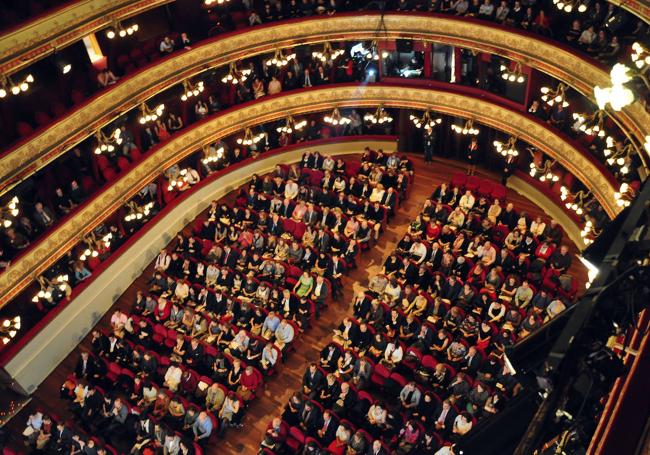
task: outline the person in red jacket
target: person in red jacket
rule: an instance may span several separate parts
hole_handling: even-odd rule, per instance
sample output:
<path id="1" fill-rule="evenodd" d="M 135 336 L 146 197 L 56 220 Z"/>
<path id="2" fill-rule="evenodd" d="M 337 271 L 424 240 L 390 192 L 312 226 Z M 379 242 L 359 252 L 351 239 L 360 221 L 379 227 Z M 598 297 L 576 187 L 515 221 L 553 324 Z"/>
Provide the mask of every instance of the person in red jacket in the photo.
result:
<path id="1" fill-rule="evenodd" d="M 240 381 L 240 385 L 236 393 L 245 401 L 250 401 L 254 396 L 256 390 L 260 385 L 261 382 L 260 377 L 254 370 L 252 366 L 247 366 L 244 371 L 241 377 Z"/>

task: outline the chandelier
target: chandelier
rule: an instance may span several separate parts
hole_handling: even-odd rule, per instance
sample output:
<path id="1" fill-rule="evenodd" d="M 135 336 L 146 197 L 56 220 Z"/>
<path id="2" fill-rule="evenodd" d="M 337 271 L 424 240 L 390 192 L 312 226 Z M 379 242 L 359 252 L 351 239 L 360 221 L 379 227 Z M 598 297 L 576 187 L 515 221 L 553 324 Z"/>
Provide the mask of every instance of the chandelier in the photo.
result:
<path id="1" fill-rule="evenodd" d="M 155 203 L 150 202 L 141 206 L 137 204 L 133 201 L 129 201 L 126 205 L 129 212 L 124 218 L 125 221 L 130 222 L 136 220 L 140 220 L 147 217 L 153 208 Z"/>
<path id="2" fill-rule="evenodd" d="M 626 181 L 620 185 L 619 191 L 614 193 L 614 196 L 617 206 L 622 207 L 628 207 L 636 195 L 634 190 Z"/>
<path id="3" fill-rule="evenodd" d="M 493 144 L 496 150 L 501 156 L 506 157 L 510 156 L 517 157 L 519 154 L 519 152 L 515 146 L 517 139 L 511 136 L 506 142 L 495 140 Z"/>
<path id="4" fill-rule="evenodd" d="M 431 129 L 438 125 L 443 121 L 441 117 L 434 118 L 431 116 L 431 112 L 427 110 L 420 118 L 413 114 L 411 114 L 409 118 L 416 128 L 420 129 L 422 127 Z"/>
<path id="5" fill-rule="evenodd" d="M 606 161 L 609 166 L 617 165 L 619 168 L 619 172 L 626 175 L 629 171 L 628 165 L 631 157 L 635 150 L 634 146 L 630 143 L 617 150 L 615 147 L 615 143 L 611 137 L 607 137 L 607 146 L 603 151 L 604 156 L 606 157 Z"/>
<path id="6" fill-rule="evenodd" d="M 0 335 L 2 338 L 2 343 L 5 345 L 9 343 L 16 335 L 18 331 L 21 327 L 21 320 L 20 316 L 16 316 L 11 319 L 5 319 L 0 325 Z"/>
<path id="7" fill-rule="evenodd" d="M 598 237 L 603 231 L 596 229 L 592 221 L 588 219 L 585 224 L 580 234 L 582 238 L 585 245 L 589 245 L 594 242 L 594 238 Z"/>
<path id="8" fill-rule="evenodd" d="M 565 207 L 573 211 L 578 215 L 582 215 L 588 199 L 591 195 L 590 191 L 581 190 L 576 193 L 571 193 L 567 187 L 563 186 L 561 188 L 560 197 L 562 201 L 568 201 L 565 203 Z"/>
<path id="9" fill-rule="evenodd" d="M 181 96 L 181 101 L 186 101 L 190 98 L 197 96 L 204 91 L 204 85 L 203 81 L 199 81 L 194 85 L 188 80 L 183 80 L 183 88 L 184 92 Z"/>
<path id="10" fill-rule="evenodd" d="M 284 125 L 276 128 L 277 133 L 285 133 L 290 134 L 295 131 L 299 131 L 303 129 L 307 125 L 307 121 L 303 119 L 303 120 L 296 122 L 294 118 L 291 115 L 286 118 Z"/>
<path id="11" fill-rule="evenodd" d="M 0 224 L 5 228 L 9 228 L 12 224 L 11 218 L 15 218 L 19 213 L 18 205 L 19 201 L 18 197 L 14 196 L 4 207 L 0 207 Z"/>
<path id="12" fill-rule="evenodd" d="M 379 124 L 390 123 L 394 120 L 392 116 L 384 110 L 383 106 L 378 106 L 374 113 L 366 113 L 364 116 L 364 121 L 373 124 Z"/>
<path id="13" fill-rule="evenodd" d="M 239 83 L 239 81 L 243 82 L 247 80 L 248 76 L 253 72 L 249 69 L 239 70 L 235 62 L 231 62 L 229 65 L 229 70 L 228 74 L 221 79 L 221 83 L 231 83 L 235 85 Z"/>
<path id="14" fill-rule="evenodd" d="M 575 8 L 579 13 L 584 13 L 587 9 L 587 5 L 581 0 L 553 0 L 553 4 L 561 11 L 568 13 L 572 12 Z"/>
<path id="15" fill-rule="evenodd" d="M 273 58 L 266 60 L 266 66 L 276 66 L 277 68 L 281 68 L 285 66 L 293 59 L 295 59 L 296 55 L 295 53 L 291 53 L 286 55 L 283 53 L 282 49 L 276 49 Z"/>
<path id="16" fill-rule="evenodd" d="M 236 140 L 237 144 L 246 146 L 250 146 L 256 144 L 266 137 L 268 135 L 264 132 L 261 132 L 255 135 L 250 128 L 246 128 L 243 137 L 241 137 Z"/>
<path id="17" fill-rule="evenodd" d="M 510 70 L 508 66 L 504 64 L 500 65 L 501 77 L 505 80 L 512 82 L 522 83 L 525 81 L 525 77 L 523 74 L 521 65 L 518 61 L 515 65 L 513 70 Z"/>
<path id="18" fill-rule="evenodd" d="M 99 155 L 105 152 L 111 153 L 115 151 L 115 146 L 122 144 L 121 132 L 120 128 L 116 128 L 110 136 L 105 134 L 100 130 L 96 131 L 95 137 L 97 144 L 94 153 Z"/>
<path id="19" fill-rule="evenodd" d="M 141 115 L 139 119 L 139 123 L 143 125 L 150 122 L 154 122 L 161 117 L 163 112 L 165 108 L 165 105 L 161 103 L 155 109 L 151 109 L 144 103 L 140 104 Z"/>
<path id="20" fill-rule="evenodd" d="M 98 239 L 95 233 L 92 232 L 83 238 L 83 242 L 86 244 L 86 248 L 82 252 L 82 253 L 79 257 L 80 261 L 85 261 L 89 258 L 94 258 L 99 256 L 100 252 L 103 248 L 109 248 L 112 237 L 111 233 L 106 234 L 100 239 Z"/>
<path id="21" fill-rule="evenodd" d="M 575 121 L 574 128 L 575 129 L 589 136 L 605 137 L 606 133 L 604 129 L 604 119 L 605 111 L 600 109 L 591 114 L 587 114 L 573 113 L 572 117 Z"/>
<path id="22" fill-rule="evenodd" d="M 315 59 L 320 61 L 324 63 L 327 62 L 331 62 L 337 59 L 337 58 L 345 53 L 345 49 L 338 49 L 334 50 L 329 42 L 325 42 L 324 47 L 322 51 L 316 51 L 312 52 L 312 57 Z"/>
<path id="23" fill-rule="evenodd" d="M 351 119 L 348 117 L 342 116 L 338 108 L 334 108 L 331 114 L 324 117 L 324 122 L 335 126 L 342 125 L 347 125 L 351 123 Z"/>
<path id="24" fill-rule="evenodd" d="M 650 153 L 650 135 L 647 135 L 645 139 L 644 147 L 647 152 Z"/>
<path id="25" fill-rule="evenodd" d="M 614 111 L 619 111 L 626 106 L 634 102 L 636 98 L 634 92 L 625 85 L 626 84 L 636 78 L 641 80 L 648 89 L 650 89 L 650 82 L 645 74 L 650 67 L 650 54 L 640 43 L 636 42 L 632 45 L 633 51 L 631 59 L 634 63 L 636 70 L 622 63 L 618 63 L 613 66 L 610 72 L 610 86 L 602 88 L 598 86 L 594 86 L 594 94 L 597 103 L 600 109 L 604 109 L 608 103 Z"/>
<path id="26" fill-rule="evenodd" d="M 204 0 L 204 4 L 207 6 L 210 6 L 214 4 L 221 5 L 225 4 L 230 2 L 230 0 Z"/>
<path id="27" fill-rule="evenodd" d="M 541 98 L 546 104 L 552 107 L 556 104 L 562 104 L 562 107 L 567 107 L 570 105 L 566 100 L 566 94 L 567 84 L 559 83 L 556 89 L 552 89 L 546 86 L 541 88 L 541 93 L 543 94 Z"/>
<path id="28" fill-rule="evenodd" d="M 18 83 L 14 83 L 11 77 L 7 76 L 0 75 L 0 98 L 5 98 L 9 92 L 14 95 L 18 95 L 22 92 L 26 92 L 34 81 L 34 77 L 29 73 L 22 81 Z"/>
<path id="29" fill-rule="evenodd" d="M 36 277 L 39 285 L 40 289 L 32 298 L 32 302 L 36 303 L 42 300 L 52 303 L 56 297 L 57 300 L 61 297 L 61 293 L 69 294 L 72 291 L 69 283 L 69 276 L 66 274 L 62 274 L 51 280 L 43 276 Z"/>
<path id="30" fill-rule="evenodd" d="M 204 157 L 201 161 L 205 165 L 219 161 L 224 156 L 225 150 L 223 146 L 217 149 L 214 145 L 209 146 L 203 146 Z"/>
<path id="31" fill-rule="evenodd" d="M 544 160 L 541 166 L 538 166 L 533 162 L 530 163 L 530 171 L 529 173 L 531 177 L 535 177 L 542 182 L 550 181 L 551 182 L 555 182 L 559 181 L 559 177 L 557 174 L 553 173 L 552 168 L 556 162 L 555 160 Z"/>
<path id="32" fill-rule="evenodd" d="M 137 23 L 130 25 L 125 28 L 120 22 L 116 22 L 112 27 L 107 30 L 106 35 L 108 39 L 113 39 L 117 36 L 123 38 L 131 35 L 138 31 L 139 27 Z"/>
<path id="33" fill-rule="evenodd" d="M 462 127 L 458 125 L 454 124 L 451 125 L 451 128 L 455 133 L 465 135 L 472 135 L 477 136 L 480 132 L 479 128 L 474 128 L 472 119 L 469 119 L 464 123 Z"/>

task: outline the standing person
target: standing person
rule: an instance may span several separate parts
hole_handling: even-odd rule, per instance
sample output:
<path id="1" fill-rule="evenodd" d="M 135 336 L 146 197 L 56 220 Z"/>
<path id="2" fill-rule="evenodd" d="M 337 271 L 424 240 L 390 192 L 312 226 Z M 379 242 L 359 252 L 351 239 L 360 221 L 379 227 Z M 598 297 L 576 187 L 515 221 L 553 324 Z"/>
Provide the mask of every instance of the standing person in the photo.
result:
<path id="1" fill-rule="evenodd" d="M 435 147 L 436 135 L 433 127 L 426 126 L 424 132 L 424 151 L 425 163 L 429 163 L 433 162 L 433 158 Z"/>
<path id="2" fill-rule="evenodd" d="M 475 175 L 476 163 L 478 159 L 478 152 L 479 154 L 478 145 L 478 138 L 475 136 L 473 136 L 467 149 L 467 159 L 469 164 L 467 172 L 467 175 Z"/>
<path id="3" fill-rule="evenodd" d="M 503 169 L 501 184 L 505 186 L 509 177 L 514 171 L 516 167 L 516 157 L 513 155 L 508 155 L 506 158 Z"/>

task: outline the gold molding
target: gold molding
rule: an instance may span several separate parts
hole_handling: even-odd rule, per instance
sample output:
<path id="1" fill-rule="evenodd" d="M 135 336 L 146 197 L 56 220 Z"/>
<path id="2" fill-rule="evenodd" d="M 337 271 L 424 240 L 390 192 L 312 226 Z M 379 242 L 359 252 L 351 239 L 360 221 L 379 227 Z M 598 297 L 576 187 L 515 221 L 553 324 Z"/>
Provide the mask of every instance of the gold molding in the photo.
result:
<path id="1" fill-rule="evenodd" d="M 262 98 L 253 104 L 225 112 L 187 129 L 147 155 L 145 159 L 77 212 L 64 224 L 56 228 L 49 236 L 9 267 L 0 277 L 0 307 L 12 299 L 38 275 L 79 242 L 82 235 L 93 229 L 138 192 L 143 185 L 155 179 L 167 168 L 198 150 L 204 145 L 238 132 L 245 128 L 280 119 L 286 116 L 330 110 L 334 107 L 373 107 L 380 105 L 399 108 L 428 109 L 463 117 L 470 117 L 483 124 L 499 129 L 539 148 L 557 161 L 591 189 L 610 217 L 620 210 L 614 203 L 614 189 L 607 178 L 595 165 L 561 137 L 542 124 L 533 121 L 520 113 L 476 97 L 437 90 L 391 86 L 377 84 L 361 87 L 354 85 L 328 87 L 291 93 L 271 98 Z"/>
<path id="2" fill-rule="evenodd" d="M 9 75 L 18 71 L 32 64 L 58 49 L 69 45 L 80 40 L 85 36 L 109 26 L 114 22 L 123 20 L 176 0 L 77 0 L 66 7 L 58 8 L 50 13 L 24 24 L 20 27 L 0 35 L 0 74 Z"/>
<path id="3" fill-rule="evenodd" d="M 143 72 L 133 75 L 79 109 L 55 123 L 45 131 L 0 158 L 0 194 L 58 157 L 99 128 L 163 90 L 211 67 L 226 66 L 229 62 L 301 43 L 308 44 L 328 40 L 367 39 L 376 35 L 378 14 L 341 15 L 293 21 L 267 27 L 255 28 L 198 46 L 189 51 L 179 53 Z M 455 18 L 426 15 L 414 15 L 386 14 L 387 38 L 407 37 L 459 45 L 505 56 L 552 75 L 574 87 L 591 98 L 593 85 L 606 85 L 610 77 L 604 71 L 570 52 L 528 35 L 497 29 L 491 26 Z M 637 102 L 618 113 L 611 113 L 638 142 L 643 144 L 646 135 L 650 135 L 650 114 Z"/>

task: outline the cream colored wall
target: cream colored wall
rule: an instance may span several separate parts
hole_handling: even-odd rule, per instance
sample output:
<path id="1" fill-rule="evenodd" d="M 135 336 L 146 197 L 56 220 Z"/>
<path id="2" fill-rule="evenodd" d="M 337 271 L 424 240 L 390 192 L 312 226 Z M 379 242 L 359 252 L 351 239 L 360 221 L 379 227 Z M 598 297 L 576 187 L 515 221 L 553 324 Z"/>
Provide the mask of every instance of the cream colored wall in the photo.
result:
<path id="1" fill-rule="evenodd" d="M 193 220 L 208 206 L 211 200 L 220 198 L 248 181 L 253 173 L 263 174 L 271 171 L 277 164 L 298 162 L 305 151 L 315 149 L 305 147 L 266 157 L 261 158 L 245 166 L 238 168 L 200 188 L 161 219 L 98 277 L 23 348 L 4 368 L 24 390 L 31 393 L 78 344 L 120 296 L 156 256 L 161 248 L 168 244 L 174 235 Z M 361 153 L 366 145 L 374 149 L 381 148 L 388 152 L 396 150 L 396 141 L 352 141 L 323 145 L 316 148 L 323 154 L 339 155 Z"/>

